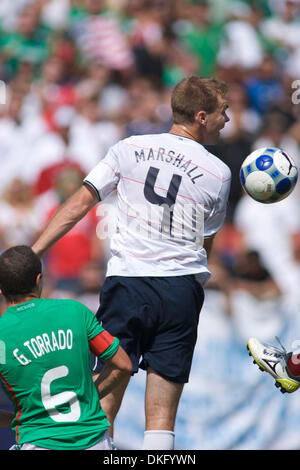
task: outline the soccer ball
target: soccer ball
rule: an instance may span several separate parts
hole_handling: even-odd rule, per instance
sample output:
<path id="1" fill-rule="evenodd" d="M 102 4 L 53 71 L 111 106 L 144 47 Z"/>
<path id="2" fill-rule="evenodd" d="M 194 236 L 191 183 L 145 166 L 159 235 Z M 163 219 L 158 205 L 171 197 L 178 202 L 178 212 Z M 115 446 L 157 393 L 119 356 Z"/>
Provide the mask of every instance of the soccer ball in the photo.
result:
<path id="1" fill-rule="evenodd" d="M 240 179 L 243 189 L 256 201 L 267 204 L 277 202 L 286 198 L 293 190 L 296 184 L 298 176 L 298 172 L 294 162 L 290 156 L 280 148 L 261 148 L 252 152 L 244 161 L 240 170 Z"/>

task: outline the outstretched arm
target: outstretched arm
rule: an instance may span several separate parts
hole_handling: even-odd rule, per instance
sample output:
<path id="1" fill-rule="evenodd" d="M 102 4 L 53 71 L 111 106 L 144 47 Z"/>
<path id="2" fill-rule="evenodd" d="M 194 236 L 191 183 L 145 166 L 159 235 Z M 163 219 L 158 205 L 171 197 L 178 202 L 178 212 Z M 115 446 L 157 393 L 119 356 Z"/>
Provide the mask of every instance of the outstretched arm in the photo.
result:
<path id="1" fill-rule="evenodd" d="M 14 414 L 10 412 L 4 410 L 0 410 L 0 428 L 7 427 L 11 427 L 11 424 L 14 418 Z"/>
<path id="2" fill-rule="evenodd" d="M 49 248 L 57 241 L 61 238 L 80 220 L 84 217 L 87 213 L 99 200 L 95 191 L 89 186 L 83 183 L 83 186 L 68 199 L 58 210 L 51 219 L 37 240 L 32 247 L 33 251 L 38 255 L 42 257 Z"/>

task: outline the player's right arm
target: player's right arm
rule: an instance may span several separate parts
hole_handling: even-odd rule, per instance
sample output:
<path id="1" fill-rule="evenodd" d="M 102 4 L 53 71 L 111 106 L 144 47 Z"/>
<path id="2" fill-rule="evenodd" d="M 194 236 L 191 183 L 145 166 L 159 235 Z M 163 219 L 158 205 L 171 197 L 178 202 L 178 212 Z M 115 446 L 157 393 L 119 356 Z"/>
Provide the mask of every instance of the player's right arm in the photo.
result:
<path id="1" fill-rule="evenodd" d="M 89 341 L 90 350 L 98 357 L 106 363 L 100 372 L 93 373 L 93 379 L 98 391 L 100 400 L 114 389 L 124 377 L 129 378 L 132 372 L 132 364 L 130 359 L 126 352 L 119 344 L 118 339 L 117 342 L 118 345 L 117 350 L 114 346 L 116 339 L 105 330 Z"/>
<path id="2" fill-rule="evenodd" d="M 5 410 L 0 410 L 0 428 L 8 427 L 9 429 L 11 426 L 11 424 L 14 418 L 14 414 Z"/>
<path id="3" fill-rule="evenodd" d="M 100 400 L 110 393 L 125 379 L 126 381 L 130 378 L 132 371 L 132 365 L 131 361 L 129 357 L 123 348 L 119 346 L 117 351 L 111 359 L 107 360 L 103 368 L 100 372 L 93 372 L 93 378 L 95 385 L 97 388 Z"/>
<path id="4" fill-rule="evenodd" d="M 32 248 L 41 258 L 47 250 L 57 241 L 62 237 L 80 220 L 86 215 L 99 200 L 97 193 L 93 188 L 83 183 L 83 186 L 68 199 L 58 210 L 51 219 L 37 240 L 32 247 Z"/>

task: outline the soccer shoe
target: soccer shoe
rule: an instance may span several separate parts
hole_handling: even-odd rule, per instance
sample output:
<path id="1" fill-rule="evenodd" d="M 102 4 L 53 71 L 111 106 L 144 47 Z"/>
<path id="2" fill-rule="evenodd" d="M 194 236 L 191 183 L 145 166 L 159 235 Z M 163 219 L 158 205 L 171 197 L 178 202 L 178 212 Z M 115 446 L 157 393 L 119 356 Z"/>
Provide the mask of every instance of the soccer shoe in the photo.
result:
<path id="1" fill-rule="evenodd" d="M 272 345 L 260 343 L 256 338 L 251 338 L 248 340 L 247 347 L 249 353 L 253 358 L 255 363 L 259 366 L 260 370 L 268 372 L 275 380 L 275 386 L 279 388 L 282 393 L 291 393 L 297 390 L 300 385 L 300 378 L 291 376 L 288 371 L 287 366 L 287 362 L 290 355 L 281 344 L 278 338 L 276 338 L 282 348 L 282 350 Z"/>

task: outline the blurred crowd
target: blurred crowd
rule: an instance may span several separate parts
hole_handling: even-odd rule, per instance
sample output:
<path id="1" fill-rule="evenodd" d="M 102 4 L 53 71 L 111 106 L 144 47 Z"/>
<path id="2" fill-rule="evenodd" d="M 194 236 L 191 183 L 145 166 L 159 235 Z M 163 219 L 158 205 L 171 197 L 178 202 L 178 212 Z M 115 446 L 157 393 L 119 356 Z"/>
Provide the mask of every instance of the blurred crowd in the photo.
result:
<path id="1" fill-rule="evenodd" d="M 229 300 L 232 290 L 244 288 L 256 296 L 279 296 L 283 293 L 298 293 L 300 253 L 299 185 L 288 199 L 271 207 L 256 203 L 243 195 L 239 179 L 239 168 L 245 157 L 254 149 L 265 146 L 280 146 L 300 164 L 300 0 L 13 0 L 0 0 L 0 80 L 7 85 L 0 88 L 0 250 L 15 244 L 31 244 L 60 204 L 80 186 L 82 179 L 105 154 L 108 148 L 120 139 L 133 134 L 167 132 L 171 126 L 170 95 L 175 84 L 184 77 L 193 74 L 223 78 L 230 85 L 229 100 L 230 121 L 223 131 L 219 145 L 211 150 L 230 166 L 233 176 L 226 224 L 217 238 L 211 264 L 213 275 L 208 288 L 222 289 Z M 107 245 L 96 235 L 100 217 L 96 207 L 68 234 L 50 250 L 44 261 L 47 272 L 46 295 L 73 296 L 88 299 L 93 311 L 97 307 L 99 286 L 103 281 L 107 257 Z"/>

